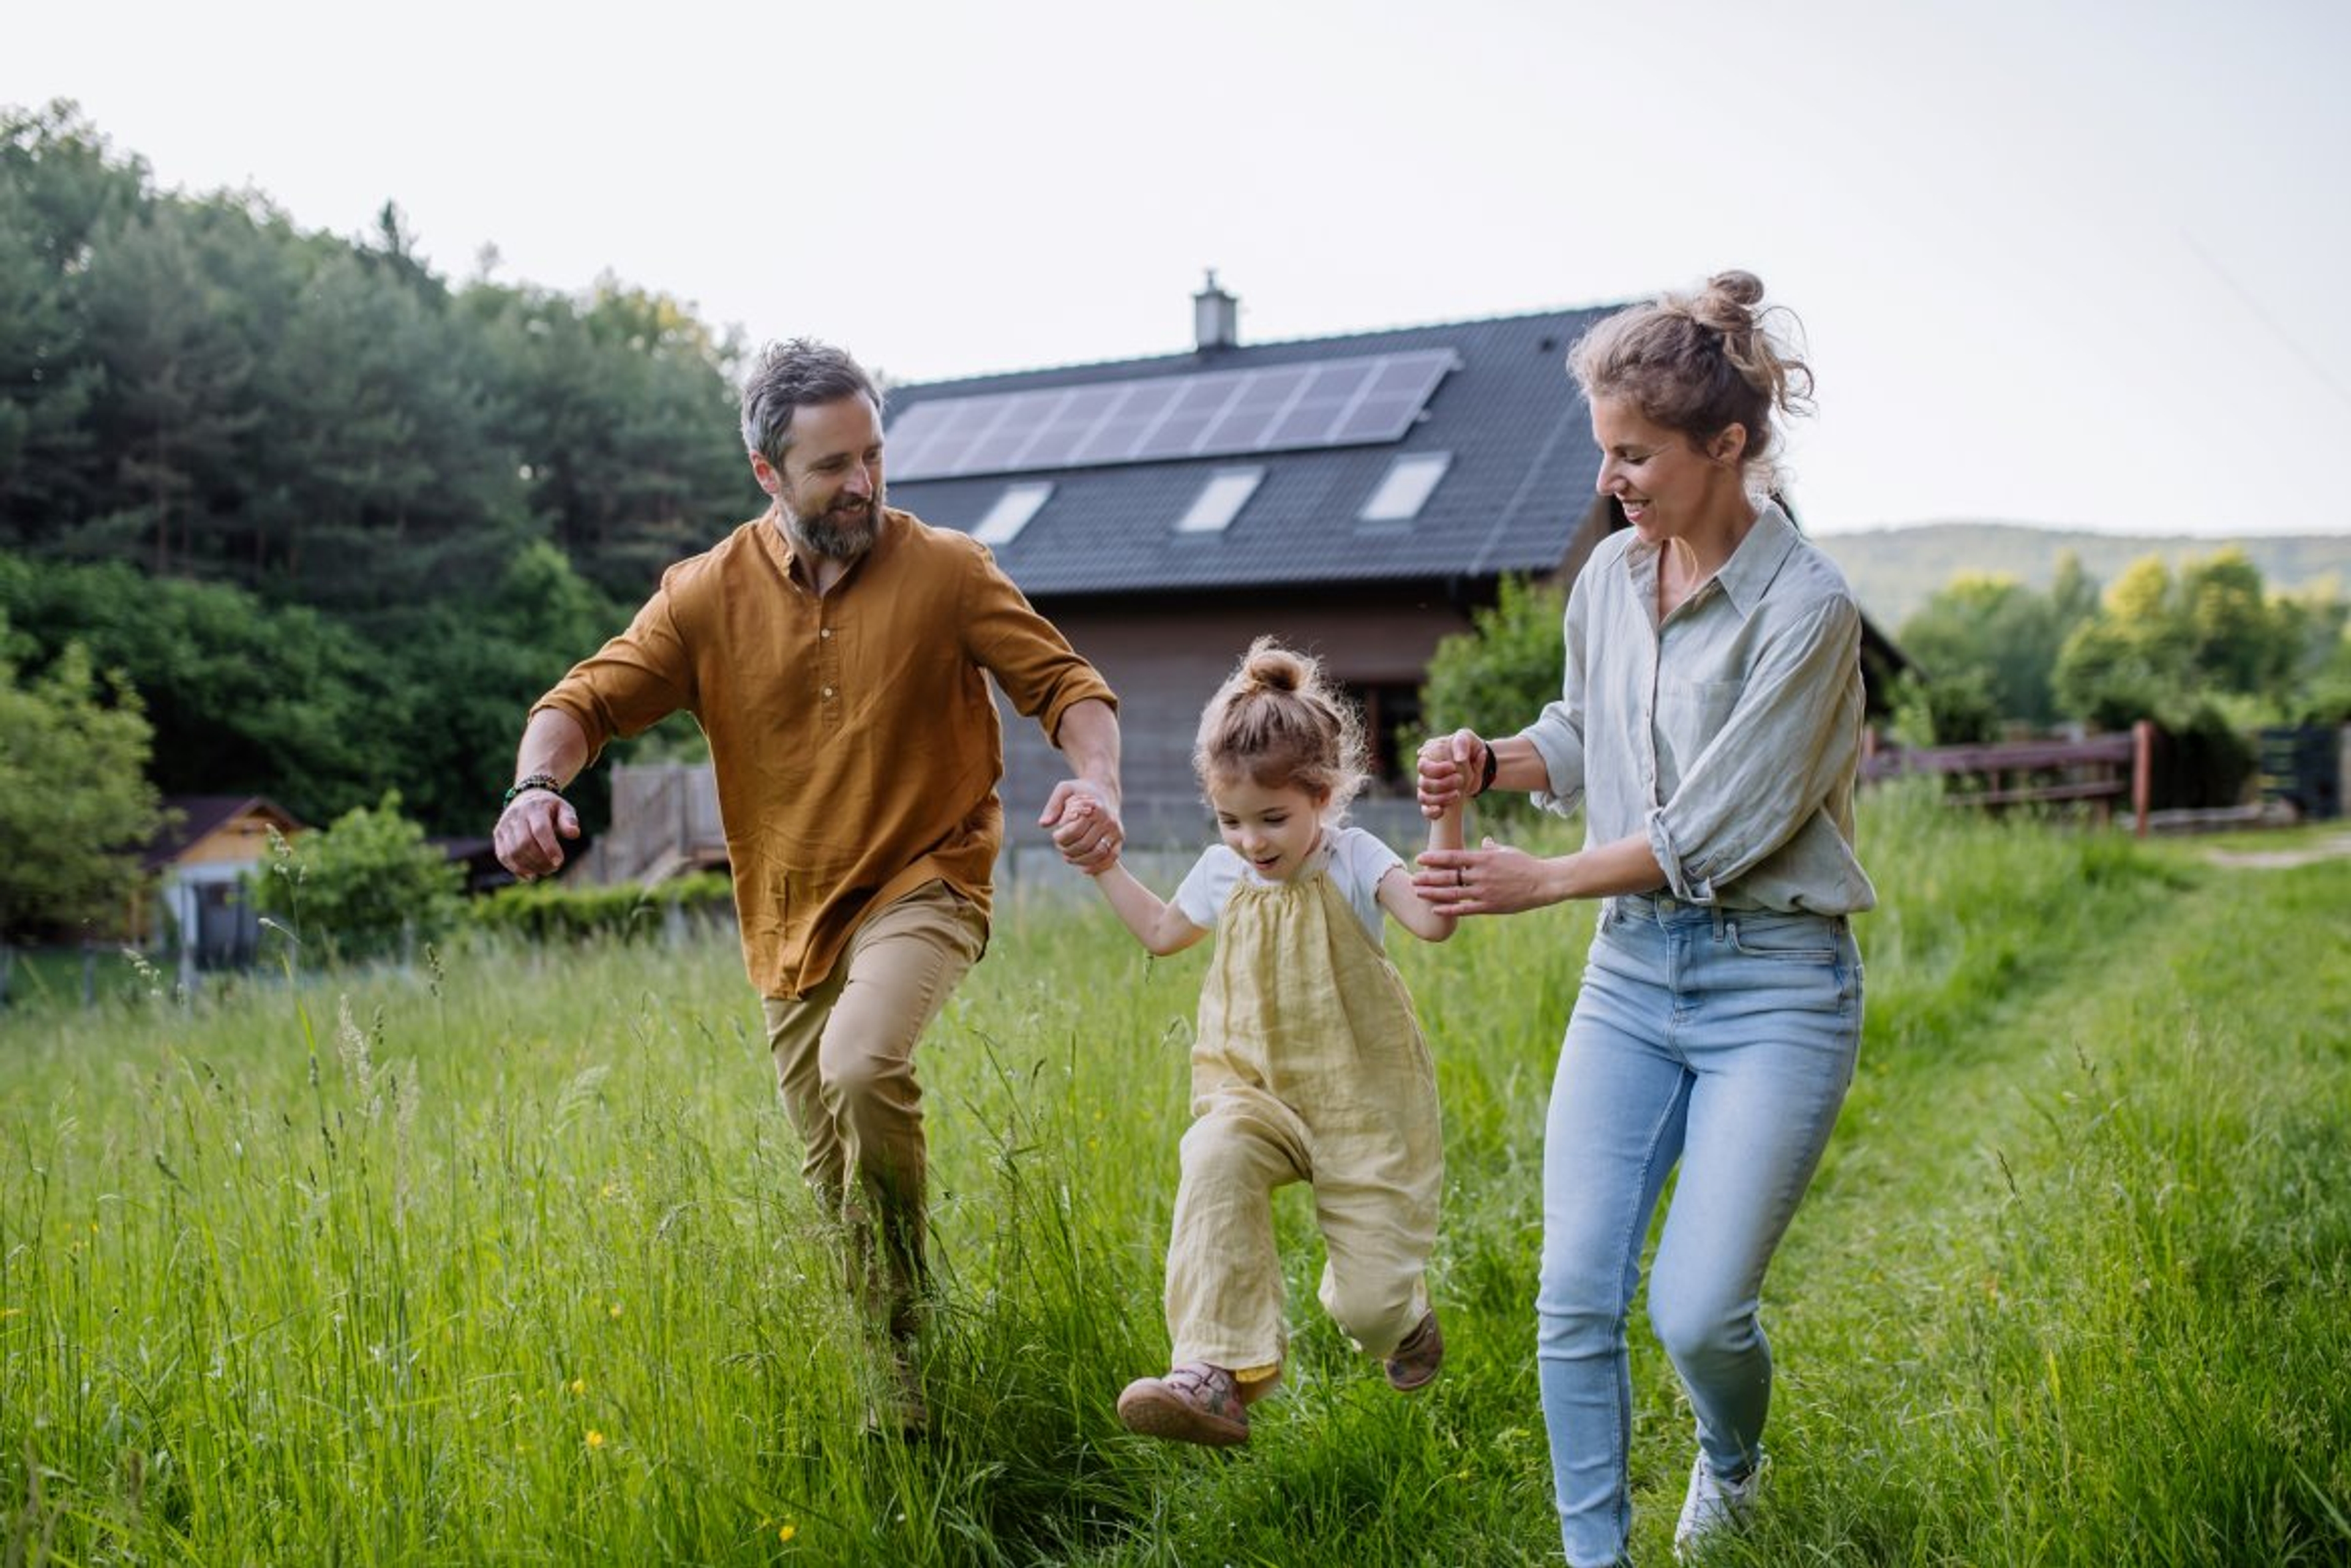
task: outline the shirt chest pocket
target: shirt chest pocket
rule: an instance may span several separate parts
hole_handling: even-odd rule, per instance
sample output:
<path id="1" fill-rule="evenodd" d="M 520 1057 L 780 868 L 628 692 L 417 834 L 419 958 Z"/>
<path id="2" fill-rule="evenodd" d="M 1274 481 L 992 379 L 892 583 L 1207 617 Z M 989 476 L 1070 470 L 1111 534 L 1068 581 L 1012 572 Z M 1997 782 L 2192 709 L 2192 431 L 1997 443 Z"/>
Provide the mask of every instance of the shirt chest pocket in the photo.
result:
<path id="1" fill-rule="evenodd" d="M 1655 721 L 1659 747 L 1674 761 L 1676 774 L 1691 763 L 1726 726 L 1743 692 L 1744 683 L 1739 680 L 1692 682 L 1660 672 Z"/>

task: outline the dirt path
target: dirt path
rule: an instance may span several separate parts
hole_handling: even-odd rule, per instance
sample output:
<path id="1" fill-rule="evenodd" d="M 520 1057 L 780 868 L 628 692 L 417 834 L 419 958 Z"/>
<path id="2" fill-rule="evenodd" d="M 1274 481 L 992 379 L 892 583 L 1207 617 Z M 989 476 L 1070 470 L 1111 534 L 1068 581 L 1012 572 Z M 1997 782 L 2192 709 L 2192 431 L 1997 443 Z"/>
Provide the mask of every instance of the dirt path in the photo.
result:
<path id="1" fill-rule="evenodd" d="M 2325 860 L 2351 857 L 2351 831 L 2290 850 L 2266 851 L 2210 851 L 2207 856 L 2213 863 L 2232 868 L 2253 869 L 2283 869 L 2304 865 Z"/>

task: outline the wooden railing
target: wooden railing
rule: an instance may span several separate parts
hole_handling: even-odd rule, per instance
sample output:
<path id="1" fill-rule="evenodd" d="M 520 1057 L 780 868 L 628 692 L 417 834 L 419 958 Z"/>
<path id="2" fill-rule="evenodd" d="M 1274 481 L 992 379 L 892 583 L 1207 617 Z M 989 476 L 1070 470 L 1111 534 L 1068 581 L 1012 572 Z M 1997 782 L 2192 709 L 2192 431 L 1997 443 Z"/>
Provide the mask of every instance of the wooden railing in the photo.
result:
<path id="1" fill-rule="evenodd" d="M 2154 726 L 2142 719 L 2127 732 L 2089 737 L 2078 741 L 2036 741 L 1921 748 L 1865 748 L 1861 775 L 1865 782 L 1921 773 L 1981 780 L 1980 787 L 1953 789 L 1946 798 L 1949 804 L 1996 810 L 2015 805 L 2085 803 L 2103 824 L 2109 821 L 2116 800 L 2129 800 L 2137 836 L 2147 835 Z"/>

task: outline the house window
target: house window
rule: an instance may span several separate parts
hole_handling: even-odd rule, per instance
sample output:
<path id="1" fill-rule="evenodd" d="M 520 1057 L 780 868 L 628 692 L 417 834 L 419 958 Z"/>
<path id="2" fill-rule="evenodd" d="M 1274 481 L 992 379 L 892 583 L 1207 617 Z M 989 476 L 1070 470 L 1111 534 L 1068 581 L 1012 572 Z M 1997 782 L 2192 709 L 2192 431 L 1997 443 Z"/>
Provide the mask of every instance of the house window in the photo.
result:
<path id="1" fill-rule="evenodd" d="M 978 542 L 995 549 L 1012 542 L 1050 497 L 1054 487 L 1050 481 L 1011 485 L 1003 492 L 972 532 L 972 537 Z"/>
<path id="2" fill-rule="evenodd" d="M 1359 516 L 1363 522 L 1406 522 L 1416 517 L 1450 465 L 1450 452 L 1426 452 L 1400 455 L 1393 462 Z"/>
<path id="3" fill-rule="evenodd" d="M 1177 533 L 1214 533 L 1225 531 L 1246 505 L 1265 476 L 1264 467 L 1219 470 L 1212 475 L 1176 527 Z"/>

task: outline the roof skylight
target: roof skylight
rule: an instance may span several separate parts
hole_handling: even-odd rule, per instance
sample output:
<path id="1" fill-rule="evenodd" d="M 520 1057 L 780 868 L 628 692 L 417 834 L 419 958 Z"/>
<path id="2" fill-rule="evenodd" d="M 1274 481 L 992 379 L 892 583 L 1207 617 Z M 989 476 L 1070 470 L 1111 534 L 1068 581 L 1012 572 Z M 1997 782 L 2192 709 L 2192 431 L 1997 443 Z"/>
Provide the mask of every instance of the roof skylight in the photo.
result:
<path id="1" fill-rule="evenodd" d="M 1244 507 L 1265 476 L 1265 468 L 1258 467 L 1219 470 L 1212 475 L 1176 528 L 1179 534 L 1223 532 Z"/>
<path id="2" fill-rule="evenodd" d="M 1400 455 L 1394 460 L 1359 516 L 1364 522 L 1403 522 L 1416 518 L 1447 470 L 1453 455 L 1448 452 L 1421 452 Z"/>
<path id="3" fill-rule="evenodd" d="M 995 549 L 1012 542 L 1050 497 L 1055 486 L 1050 481 L 1017 484 L 1006 488 L 971 533 L 976 541 Z"/>

